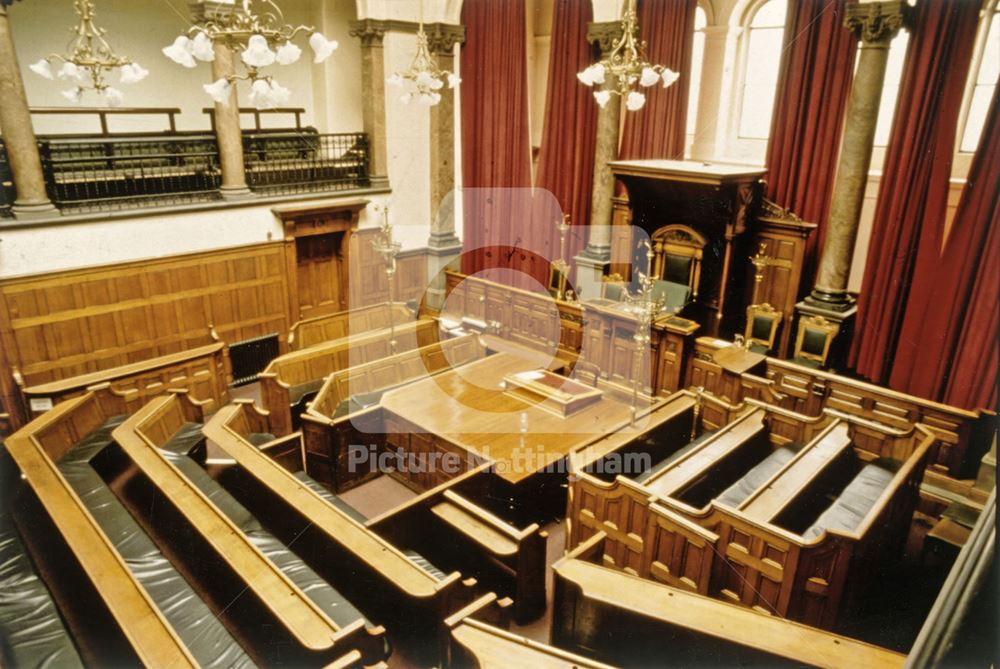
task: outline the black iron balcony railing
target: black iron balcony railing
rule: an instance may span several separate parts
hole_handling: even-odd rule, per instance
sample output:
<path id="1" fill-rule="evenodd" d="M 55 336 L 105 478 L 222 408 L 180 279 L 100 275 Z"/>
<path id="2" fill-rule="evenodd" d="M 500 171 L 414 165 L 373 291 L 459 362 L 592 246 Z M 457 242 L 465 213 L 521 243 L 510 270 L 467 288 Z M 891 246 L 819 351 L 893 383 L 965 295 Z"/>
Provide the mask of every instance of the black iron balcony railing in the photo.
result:
<path id="1" fill-rule="evenodd" d="M 290 194 L 351 189 L 369 186 L 369 155 L 367 135 L 363 133 L 320 134 L 308 128 L 291 132 L 272 131 L 244 135 L 244 157 L 247 182 L 252 191 L 269 194 Z"/>
<path id="2" fill-rule="evenodd" d="M 194 204 L 220 200 L 221 170 L 218 145 L 213 132 L 177 132 L 174 117 L 180 110 L 153 108 L 107 110 L 69 110 L 76 114 L 99 113 L 100 133 L 38 136 L 38 145 L 49 198 L 64 213 L 82 213 Z M 321 134 L 312 128 L 299 126 L 300 109 L 280 109 L 273 112 L 296 115 L 296 127 L 285 129 L 261 129 L 259 111 L 255 117 L 255 127 L 243 133 L 245 175 L 251 191 L 270 196 L 346 190 L 370 186 L 368 137 L 363 133 Z M 170 128 L 164 132 L 110 133 L 107 115 L 167 114 Z M 14 197 L 14 184 L 3 143 L 0 138 L 0 217 L 9 217 Z M 60 114 L 61 108 L 32 110 L 38 114 Z"/>
<path id="3" fill-rule="evenodd" d="M 151 136 L 104 136 L 97 138 L 39 138 L 39 145 L 43 170 L 50 199 L 63 212 L 76 213 L 216 201 L 221 178 L 218 150 L 214 137 L 203 134 L 190 135 L 166 134 Z"/>

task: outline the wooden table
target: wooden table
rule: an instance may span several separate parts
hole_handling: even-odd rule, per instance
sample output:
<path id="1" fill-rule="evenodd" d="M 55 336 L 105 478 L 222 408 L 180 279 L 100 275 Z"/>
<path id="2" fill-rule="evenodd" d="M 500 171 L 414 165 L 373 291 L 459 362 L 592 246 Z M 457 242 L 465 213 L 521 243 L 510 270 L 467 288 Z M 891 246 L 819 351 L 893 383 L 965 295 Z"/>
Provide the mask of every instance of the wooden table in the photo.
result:
<path id="1" fill-rule="evenodd" d="M 413 427 L 462 450 L 495 461 L 497 475 L 512 483 L 518 483 L 561 459 L 573 451 L 613 431 L 628 427 L 631 412 L 628 404 L 606 396 L 565 419 L 509 391 L 502 390 L 500 384 L 505 375 L 539 368 L 538 360 L 526 360 L 510 353 L 500 353 L 461 367 L 385 393 L 380 402 L 384 410 L 402 419 Z M 521 414 L 527 417 L 527 432 L 521 433 Z"/>

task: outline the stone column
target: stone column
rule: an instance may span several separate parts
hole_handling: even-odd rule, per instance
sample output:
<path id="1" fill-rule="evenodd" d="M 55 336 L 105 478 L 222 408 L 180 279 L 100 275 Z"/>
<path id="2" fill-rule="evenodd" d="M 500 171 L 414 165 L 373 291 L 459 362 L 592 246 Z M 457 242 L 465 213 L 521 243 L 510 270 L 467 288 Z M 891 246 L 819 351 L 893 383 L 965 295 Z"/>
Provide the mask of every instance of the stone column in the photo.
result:
<path id="1" fill-rule="evenodd" d="M 906 2 L 874 2 L 848 5 L 845 24 L 861 41 L 859 59 L 851 90 L 844 133 L 822 254 L 815 287 L 805 303 L 814 308 L 843 313 L 853 308 L 853 303 L 846 291 L 871 160 L 875 133 L 890 43 L 903 24 Z"/>
<path id="2" fill-rule="evenodd" d="M 442 98 L 439 104 L 430 108 L 430 233 L 428 241 L 427 270 L 428 282 L 425 300 L 428 307 L 439 310 L 443 304 L 445 291 L 445 280 L 442 272 L 461 252 L 462 245 L 455 233 L 455 131 L 455 100 L 457 92 L 446 87 L 441 92 Z M 454 46 L 465 41 L 465 26 L 438 23 L 425 26 L 428 36 L 428 48 L 436 59 L 441 70 L 455 72 Z"/>
<path id="3" fill-rule="evenodd" d="M 17 218 L 51 215 L 56 210 L 48 198 L 37 144 L 10 29 L 7 6 L 0 5 L 0 126 L 16 190 L 16 197 L 11 210 Z"/>
<path id="4" fill-rule="evenodd" d="M 611 228 L 615 179 L 607 163 L 618 158 L 621 117 L 621 101 L 617 96 L 613 96 L 605 107 L 598 109 L 595 150 L 595 160 L 588 242 L 584 250 L 574 258 L 577 268 L 575 288 L 579 294 L 588 299 L 599 296 L 601 279 L 610 260 Z M 602 57 L 608 54 L 621 34 L 621 21 L 589 23 L 587 37 L 588 41 L 599 45 Z"/>
<path id="5" fill-rule="evenodd" d="M 215 132 L 219 149 L 222 178 L 220 191 L 224 199 L 243 199 L 253 196 L 246 183 L 244 158 L 236 82 L 233 83 L 227 104 L 214 103 L 214 118 Z M 215 59 L 212 64 L 212 81 L 227 78 L 235 74 L 234 52 L 231 46 L 222 42 L 214 42 Z"/>
<path id="6" fill-rule="evenodd" d="M 386 22 L 372 19 L 351 22 L 350 34 L 361 40 L 362 78 L 362 98 L 363 128 L 368 137 L 370 154 L 370 163 L 369 168 L 373 183 L 387 183 L 388 171 L 386 128 L 385 73 L 383 40 L 386 30 Z"/>
<path id="7" fill-rule="evenodd" d="M 906 20 L 908 7 L 904 1 L 848 3 L 845 25 L 861 42 L 858 63 L 850 94 L 844 132 L 822 253 L 815 286 L 810 295 L 796 305 L 796 310 L 800 315 L 819 316 L 837 325 L 839 330 L 832 343 L 827 366 L 837 368 L 843 367 L 853 329 L 857 303 L 848 295 L 847 287 L 871 160 L 875 133 L 890 44 Z"/>

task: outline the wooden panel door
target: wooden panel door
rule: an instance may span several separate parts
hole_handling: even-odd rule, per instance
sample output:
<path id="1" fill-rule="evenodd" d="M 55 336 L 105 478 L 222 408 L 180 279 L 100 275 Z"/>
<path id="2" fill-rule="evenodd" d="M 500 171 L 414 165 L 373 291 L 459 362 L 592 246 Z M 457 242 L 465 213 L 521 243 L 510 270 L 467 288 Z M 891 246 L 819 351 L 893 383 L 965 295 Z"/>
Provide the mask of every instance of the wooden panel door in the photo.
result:
<path id="1" fill-rule="evenodd" d="M 343 298 L 341 280 L 343 259 L 340 254 L 342 233 L 333 233 L 320 235 L 300 237 L 296 239 L 296 263 L 299 309 L 300 319 L 341 311 Z"/>

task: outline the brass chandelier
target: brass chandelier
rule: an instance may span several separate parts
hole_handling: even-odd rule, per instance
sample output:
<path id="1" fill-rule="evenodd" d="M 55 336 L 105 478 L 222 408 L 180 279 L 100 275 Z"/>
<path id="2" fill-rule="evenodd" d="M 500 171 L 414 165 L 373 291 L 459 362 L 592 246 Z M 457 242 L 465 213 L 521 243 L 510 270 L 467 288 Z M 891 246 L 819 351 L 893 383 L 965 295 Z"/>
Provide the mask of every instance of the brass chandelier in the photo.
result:
<path id="1" fill-rule="evenodd" d="M 614 94 L 625 100 L 625 107 L 630 111 L 637 111 L 645 105 L 646 95 L 635 86 L 647 88 L 661 82 L 665 89 L 678 80 L 680 74 L 665 66 L 647 62 L 644 55 L 646 43 L 639 39 L 639 29 L 634 0 L 630 0 L 621 22 L 621 35 L 615 42 L 609 55 L 597 63 L 591 65 L 577 74 L 578 79 L 588 87 L 598 87 L 593 94 L 597 102 L 603 109 Z"/>
<path id="2" fill-rule="evenodd" d="M 124 98 L 122 91 L 106 83 L 106 76 L 115 70 L 119 70 L 120 84 L 131 84 L 142 80 L 148 75 L 148 71 L 128 58 L 117 55 L 105 37 L 107 30 L 97 27 L 94 22 L 95 8 L 93 0 L 74 0 L 73 5 L 78 18 L 78 24 L 69 30 L 75 35 L 67 48 L 67 55 L 52 54 L 32 64 L 29 68 L 38 75 L 51 80 L 57 78 L 68 81 L 75 86 L 62 92 L 63 96 L 75 103 L 81 102 L 86 91 L 91 90 L 103 96 L 108 106 L 120 106 Z M 52 66 L 57 63 L 62 64 L 55 72 Z"/>
<path id="3" fill-rule="evenodd" d="M 408 70 L 394 73 L 386 80 L 389 85 L 404 90 L 399 99 L 405 104 L 409 104 L 414 98 L 422 105 L 433 106 L 441 101 L 440 91 L 446 86 L 453 90 L 460 82 L 459 77 L 452 72 L 440 69 L 428 46 L 428 41 L 423 22 L 423 4 L 421 0 L 417 36 L 417 51 Z"/>
<path id="4" fill-rule="evenodd" d="M 269 74 L 265 73 L 261 69 L 277 64 L 281 66 L 290 65 L 298 61 L 303 50 L 293 42 L 299 35 L 309 34 L 308 42 L 314 53 L 313 63 L 323 63 L 339 45 L 335 40 L 330 40 L 310 26 L 301 25 L 294 27 L 285 23 L 282 11 L 272 0 L 242 0 L 235 4 L 217 2 L 205 3 L 210 9 L 203 21 L 175 39 L 163 52 L 168 58 L 185 67 L 194 68 L 198 61 L 210 62 L 215 59 L 214 44 L 226 44 L 238 52 L 245 69 L 244 74 L 233 74 L 202 87 L 215 102 L 227 105 L 234 82 L 241 80 L 251 82 L 250 102 L 259 110 L 277 107 L 287 102 L 292 93 Z"/>

